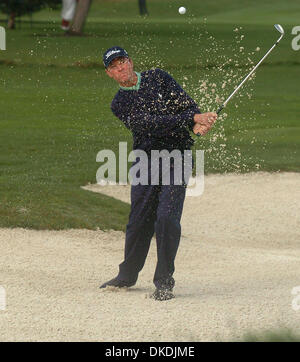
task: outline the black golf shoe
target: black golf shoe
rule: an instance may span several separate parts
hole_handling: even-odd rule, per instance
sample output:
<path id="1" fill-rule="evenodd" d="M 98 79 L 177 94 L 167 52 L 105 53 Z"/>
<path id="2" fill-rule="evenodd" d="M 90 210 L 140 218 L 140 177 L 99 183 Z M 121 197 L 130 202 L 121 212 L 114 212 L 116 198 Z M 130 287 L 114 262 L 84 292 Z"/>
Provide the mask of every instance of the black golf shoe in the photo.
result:
<path id="1" fill-rule="evenodd" d="M 172 291 L 172 289 L 168 289 L 164 288 L 165 289 L 157 288 L 153 294 L 152 294 L 151 298 L 152 298 L 158 301 L 164 301 L 169 300 L 175 298 L 175 296 Z"/>
<path id="2" fill-rule="evenodd" d="M 117 288 L 129 287 L 133 286 L 137 282 L 128 282 L 117 279 L 119 278 L 115 278 L 111 280 L 106 282 L 99 287 L 100 289 L 105 288 L 108 286 L 119 287 Z"/>

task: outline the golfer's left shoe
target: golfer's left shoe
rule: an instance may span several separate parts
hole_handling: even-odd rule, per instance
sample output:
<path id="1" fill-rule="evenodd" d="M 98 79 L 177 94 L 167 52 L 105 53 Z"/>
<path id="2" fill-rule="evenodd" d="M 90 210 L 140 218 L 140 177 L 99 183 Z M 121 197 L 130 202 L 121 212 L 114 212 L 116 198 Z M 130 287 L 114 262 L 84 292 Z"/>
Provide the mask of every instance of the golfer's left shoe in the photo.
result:
<path id="1" fill-rule="evenodd" d="M 164 301 L 169 300 L 175 298 L 175 296 L 172 291 L 172 290 L 166 288 L 160 289 L 162 288 L 157 288 L 153 294 L 152 294 L 151 298 L 152 298 L 158 301 Z"/>

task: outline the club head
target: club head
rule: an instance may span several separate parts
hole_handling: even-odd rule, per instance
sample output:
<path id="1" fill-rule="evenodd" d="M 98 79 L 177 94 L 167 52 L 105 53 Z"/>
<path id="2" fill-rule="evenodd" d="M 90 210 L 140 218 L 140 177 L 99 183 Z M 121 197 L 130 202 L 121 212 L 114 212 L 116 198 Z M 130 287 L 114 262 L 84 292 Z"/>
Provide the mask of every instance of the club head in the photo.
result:
<path id="1" fill-rule="evenodd" d="M 274 26 L 278 32 L 279 31 L 282 35 L 284 35 L 284 31 L 283 27 L 279 24 L 275 24 Z"/>

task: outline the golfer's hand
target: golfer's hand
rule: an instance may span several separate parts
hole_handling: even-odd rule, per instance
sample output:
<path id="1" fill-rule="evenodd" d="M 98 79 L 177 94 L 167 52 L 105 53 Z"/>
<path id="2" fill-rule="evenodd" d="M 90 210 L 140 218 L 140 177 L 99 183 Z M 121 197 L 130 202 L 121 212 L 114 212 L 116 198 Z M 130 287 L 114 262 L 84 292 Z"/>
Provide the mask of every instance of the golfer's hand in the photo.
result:
<path id="1" fill-rule="evenodd" d="M 206 112 L 208 113 L 196 114 L 194 116 L 194 122 L 198 124 L 205 125 L 203 126 L 213 125 L 217 118 L 217 113 L 213 112 Z"/>
<path id="2" fill-rule="evenodd" d="M 199 135 L 200 135 L 204 136 L 209 130 L 209 128 L 205 126 L 203 126 L 199 124 L 195 124 L 193 128 L 193 130 L 194 134 Z"/>
<path id="3" fill-rule="evenodd" d="M 195 124 L 193 128 L 193 132 L 196 134 L 201 133 L 199 134 L 204 135 L 208 132 L 215 122 L 217 118 L 217 114 L 214 112 L 206 112 L 208 113 L 199 114 L 195 114 L 194 116 L 194 120 Z"/>

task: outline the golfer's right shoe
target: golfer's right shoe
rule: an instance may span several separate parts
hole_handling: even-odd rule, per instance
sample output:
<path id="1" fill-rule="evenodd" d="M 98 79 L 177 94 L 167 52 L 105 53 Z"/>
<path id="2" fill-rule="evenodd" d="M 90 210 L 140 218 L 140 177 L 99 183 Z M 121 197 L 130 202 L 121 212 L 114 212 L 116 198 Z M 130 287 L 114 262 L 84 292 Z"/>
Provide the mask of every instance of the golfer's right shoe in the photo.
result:
<path id="1" fill-rule="evenodd" d="M 111 286 L 121 288 L 126 287 L 130 287 L 136 284 L 134 283 L 136 282 L 127 282 L 119 280 L 117 277 L 113 279 L 107 282 L 106 282 L 100 286 L 101 289 L 104 288 L 108 287 L 106 286 Z"/>

